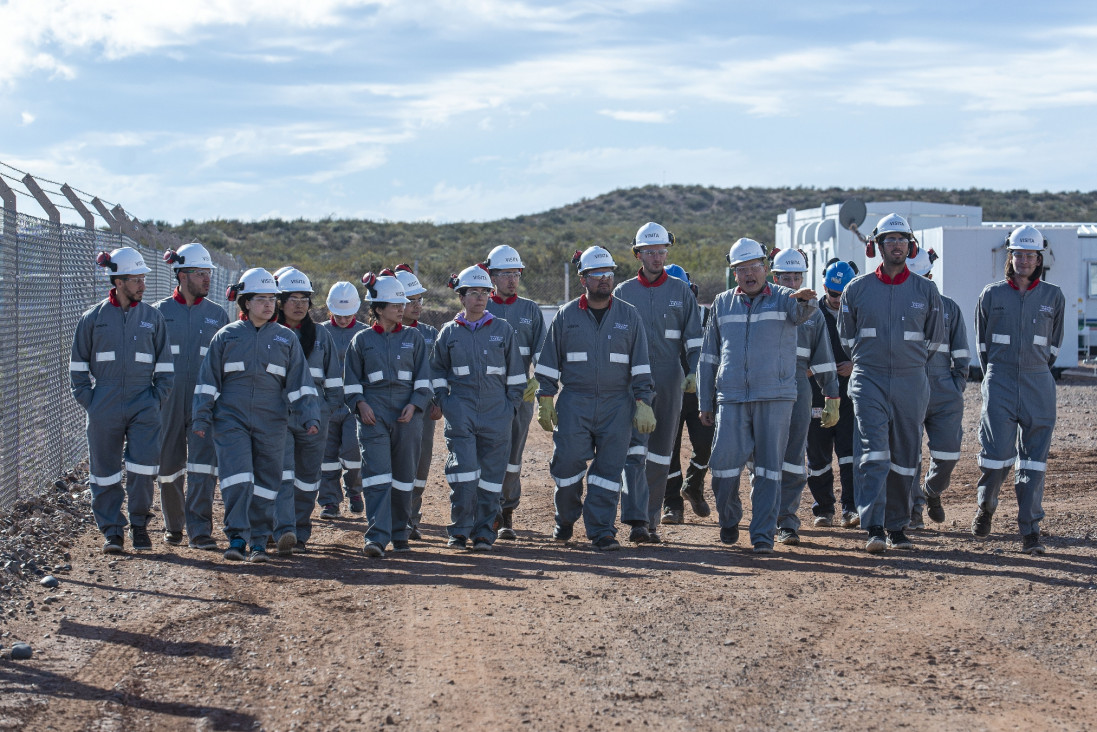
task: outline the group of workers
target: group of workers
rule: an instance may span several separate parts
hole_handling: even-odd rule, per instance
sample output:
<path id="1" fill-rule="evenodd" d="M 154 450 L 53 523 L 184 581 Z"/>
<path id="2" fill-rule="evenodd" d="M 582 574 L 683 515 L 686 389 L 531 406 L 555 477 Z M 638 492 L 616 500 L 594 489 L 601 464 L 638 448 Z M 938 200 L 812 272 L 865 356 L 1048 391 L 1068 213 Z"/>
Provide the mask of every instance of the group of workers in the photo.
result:
<path id="1" fill-rule="evenodd" d="M 861 527 L 869 553 L 914 547 L 906 531 L 946 519 L 940 498 L 961 455 L 963 400 L 970 358 L 963 316 L 930 280 L 934 254 L 921 249 L 906 219 L 891 213 L 875 227 L 869 246 L 881 250 L 878 269 L 858 276 L 851 262 L 828 262 L 821 295 L 803 286 L 808 260 L 797 250 L 772 251 L 751 239 L 736 240 L 726 257 L 737 284 L 702 308 L 687 273 L 666 261 L 675 236 L 653 221 L 638 229 L 631 246 L 640 270 L 615 287 L 616 261 L 607 249 L 595 245 L 574 256 L 583 293 L 560 308 L 547 329 L 538 304 L 516 294 L 525 265 L 514 247 L 497 245 L 484 261 L 450 277 L 461 310 L 439 330 L 419 321 L 425 287 L 407 264 L 363 276 L 369 324 L 361 322 L 362 292 L 347 280 L 333 284 L 326 300 L 330 320 L 314 324 L 312 282 L 296 268 L 246 270 L 227 295 L 240 312 L 235 320 L 208 298 L 213 261 L 201 243 L 164 254 L 178 282 L 172 296 L 150 306 L 142 301 L 148 268 L 137 251 L 124 247 L 97 257 L 113 285 L 108 297 L 81 316 L 73 340 L 70 370 L 73 396 L 87 412 L 92 508 L 107 554 L 123 553 L 126 524 L 134 551 L 152 550 L 147 525 L 158 482 L 165 543 L 219 551 L 212 518 L 215 482 L 221 485 L 227 560 L 259 562 L 307 551 L 316 506 L 322 519 L 338 518 L 345 499 L 351 514 L 365 514 L 364 553 L 374 558 L 408 550 L 417 539 L 437 420 L 443 419 L 450 504 L 448 547 L 489 552 L 497 540 L 516 540 L 512 519 L 521 497 L 522 456 L 532 418 L 553 434 L 554 540 L 569 542 L 579 517 L 595 549 L 618 550 L 617 524 L 628 525 L 630 543 L 658 543 L 660 524 L 682 524 L 685 499 L 700 518 L 711 514 L 702 486 L 710 471 L 721 543 L 737 544 L 743 515 L 740 479 L 750 481 L 749 547 L 760 555 L 800 541 L 798 509 L 805 484 L 812 494 L 814 526 Z M 985 287 L 976 312 L 976 341 L 983 374 L 977 509 L 970 530 L 979 539 L 989 535 L 1001 485 L 1013 467 L 1023 552 L 1041 554 L 1042 486 L 1056 409 L 1052 368 L 1063 337 L 1064 295 L 1041 278 L 1046 239 L 1029 225 L 1008 234 L 1005 279 Z M 684 475 L 678 458 L 685 427 L 694 452 Z M 923 431 L 928 434 L 930 466 L 923 482 L 920 476 Z M 832 465 L 836 457 L 841 491 L 837 500 Z"/>

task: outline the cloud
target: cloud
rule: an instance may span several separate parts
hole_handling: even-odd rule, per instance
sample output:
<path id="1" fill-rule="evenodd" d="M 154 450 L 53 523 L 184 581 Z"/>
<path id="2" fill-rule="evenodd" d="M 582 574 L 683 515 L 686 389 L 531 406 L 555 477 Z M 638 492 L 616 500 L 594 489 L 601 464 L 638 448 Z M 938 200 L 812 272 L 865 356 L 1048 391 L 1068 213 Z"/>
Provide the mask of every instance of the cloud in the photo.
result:
<path id="1" fill-rule="evenodd" d="M 619 121 L 631 122 L 654 123 L 667 123 L 674 112 L 662 111 L 618 110 L 614 110 L 602 109 L 597 113 Z"/>
<path id="2" fill-rule="evenodd" d="M 21 124 L 24 126 L 28 126 L 36 120 L 35 115 L 25 111 L 21 113 Z"/>

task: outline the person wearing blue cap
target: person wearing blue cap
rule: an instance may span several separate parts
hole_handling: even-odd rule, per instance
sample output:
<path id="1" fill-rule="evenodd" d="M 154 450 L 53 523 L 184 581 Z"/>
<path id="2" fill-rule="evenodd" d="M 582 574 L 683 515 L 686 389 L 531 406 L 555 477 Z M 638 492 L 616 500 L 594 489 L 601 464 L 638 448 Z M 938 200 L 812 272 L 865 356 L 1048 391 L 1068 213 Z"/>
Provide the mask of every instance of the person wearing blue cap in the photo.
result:
<path id="1" fill-rule="evenodd" d="M 818 301 L 825 320 L 837 370 L 840 403 L 838 423 L 830 427 L 823 427 L 819 420 L 813 419 L 810 423 L 807 442 L 808 486 L 813 498 L 814 525 L 820 527 L 830 526 L 834 524 L 836 503 L 831 455 L 837 455 L 841 493 L 841 524 L 848 529 L 858 527 L 860 523 L 853 491 L 853 444 L 854 420 L 852 403 L 848 396 L 848 386 L 852 363 L 839 338 L 837 326 L 842 290 L 857 274 L 856 269 L 847 262 L 831 260 L 826 268 L 824 280 L 824 292 Z M 825 404 L 825 397 L 818 385 L 812 380 L 812 417 L 821 415 Z"/>

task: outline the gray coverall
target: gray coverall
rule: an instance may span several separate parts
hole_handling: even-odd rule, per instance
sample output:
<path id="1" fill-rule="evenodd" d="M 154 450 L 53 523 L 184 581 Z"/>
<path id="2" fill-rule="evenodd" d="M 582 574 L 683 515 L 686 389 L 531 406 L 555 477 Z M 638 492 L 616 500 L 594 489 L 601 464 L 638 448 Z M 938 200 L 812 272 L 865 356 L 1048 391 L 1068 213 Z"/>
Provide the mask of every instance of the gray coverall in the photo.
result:
<path id="1" fill-rule="evenodd" d="M 339 358 L 328 330 L 316 326 L 316 338 L 311 352 L 306 358 L 306 367 L 319 399 L 319 431 L 314 436 L 307 433 L 306 414 L 299 405 L 290 404 L 288 428 L 284 446 L 282 479 L 276 500 L 274 537 L 276 541 L 286 532 L 294 532 L 298 541 L 307 543 L 311 537 L 312 524 L 311 519 L 320 485 L 322 465 L 328 436 L 328 423 L 332 414 L 345 408 L 343 401 L 343 363 Z M 299 337 L 298 329 L 290 330 Z"/>
<path id="2" fill-rule="evenodd" d="M 633 429 L 626 461 L 621 499 L 621 521 L 627 524 L 658 527 L 682 407 L 683 393 L 681 388 L 685 374 L 683 362 L 687 365 L 688 373 L 695 373 L 703 336 L 700 314 L 694 295 L 685 282 L 664 272 L 653 283 L 646 280 L 641 269 L 635 277 L 620 284 L 614 289 L 614 296 L 634 306 L 645 326 L 652 377 L 657 386 L 652 405 L 656 421 L 655 431 L 645 436 Z"/>
<path id="3" fill-rule="evenodd" d="M 573 525 L 582 514 L 588 538 L 595 542 L 604 536 L 614 537 L 618 501 L 637 402 L 652 403 L 654 392 L 645 328 L 635 307 L 613 297 L 600 322 L 590 311 L 585 294 L 563 306 L 553 318 L 534 371 L 539 383 L 537 397 L 560 395 L 555 404 L 559 422 L 553 433 L 554 450 L 549 469 L 555 483 L 555 518 L 557 525 Z M 589 486 L 585 503 L 582 496 L 584 475 Z"/>
<path id="4" fill-rule="evenodd" d="M 94 518 L 104 536 L 122 536 L 126 523 L 122 513 L 122 498 L 126 498 L 130 526 L 146 526 L 154 494 L 153 481 L 158 472 L 161 437 L 161 410 L 173 387 L 174 373 L 167 325 L 159 312 L 144 302 L 133 303 L 124 312 L 112 289 L 108 297 L 84 313 L 77 324 L 71 349 L 70 380 L 73 397 L 87 412 L 87 435 L 90 458 L 89 480 Z M 126 491 L 122 487 L 123 453 L 127 472 Z"/>
<path id="5" fill-rule="evenodd" d="M 432 419 L 425 413 L 422 420 L 422 433 L 420 451 L 413 483 L 411 514 L 408 522 L 410 527 L 418 527 L 422 516 L 421 512 L 422 504 L 433 455 L 433 447 L 436 425 L 436 420 Z M 438 330 L 432 326 L 422 322 L 416 321 L 414 326 L 422 336 L 429 355 L 438 336 Z M 437 403 L 432 397 L 431 404 Z M 434 377 L 432 373 L 432 383 Z"/>
<path id="6" fill-rule="evenodd" d="M 926 502 L 926 495 L 940 496 L 949 486 L 952 473 L 961 453 L 964 403 L 963 396 L 967 381 L 970 357 L 965 323 L 958 306 L 952 299 L 941 294 L 943 326 L 947 341 L 931 354 L 926 367 L 930 388 L 930 396 L 924 424 L 931 461 L 924 483 L 921 487 L 915 481 L 914 500 L 914 511 L 920 513 Z M 920 472 L 921 461 L 917 465 Z"/>
<path id="7" fill-rule="evenodd" d="M 282 479 L 282 468 L 290 405 L 297 405 L 305 424 L 319 424 L 320 409 L 316 391 L 295 332 L 271 320 L 258 329 L 250 320 L 237 320 L 215 333 L 199 372 L 192 405 L 192 431 L 214 431 L 220 484 L 225 516 L 225 533 L 229 540 L 242 539 L 253 547 L 264 548 L 273 530 L 275 502 Z"/>
<path id="8" fill-rule="evenodd" d="M 367 522 L 364 540 L 384 548 L 392 541 L 403 541 L 407 539 L 414 475 L 419 456 L 423 414 L 432 397 L 427 348 L 418 330 L 400 325 L 387 334 L 379 324 L 359 332 L 352 341 L 346 357 L 344 375 L 345 402 L 356 420 L 361 452 L 363 456 L 362 481 Z M 365 401 L 373 411 L 376 420 L 373 425 L 361 423 L 357 403 Z M 410 422 L 403 423 L 396 421 L 409 403 L 417 408 Z"/>
<path id="9" fill-rule="evenodd" d="M 321 483 L 317 501 L 321 505 L 341 505 L 343 498 L 343 489 L 340 485 L 340 472 L 342 472 L 342 484 L 348 496 L 361 493 L 361 475 L 362 457 L 356 431 L 357 421 L 342 402 L 332 413 L 328 423 L 327 437 L 321 470 Z M 353 337 L 367 326 L 354 319 L 349 327 L 339 327 L 331 320 L 321 325 L 330 334 L 338 359 L 338 372 L 342 376 L 347 351 Z"/>
<path id="10" fill-rule="evenodd" d="M 716 414 L 716 428 L 709 465 L 721 528 L 737 528 L 743 513 L 738 481 L 743 467 L 753 453 L 754 475 L 751 497 L 752 515 L 749 529 L 751 544 L 773 546 L 777 522 L 781 481 L 793 405 L 797 397 L 797 358 L 798 326 L 817 313 L 818 302 L 795 300 L 791 289 L 771 283 L 751 299 L 738 287 L 718 295 L 713 302 L 698 367 L 698 399 L 700 411 Z"/>
<path id="11" fill-rule="evenodd" d="M 174 295 L 152 305 L 162 314 L 167 325 L 174 365 L 175 385 L 161 412 L 162 441 L 159 478 L 161 504 L 166 531 L 181 532 L 185 524 L 188 537 L 212 536 L 212 509 L 217 470 L 216 454 L 212 431 L 202 439 L 191 430 L 193 396 L 199 369 L 215 333 L 230 322 L 227 313 L 221 306 L 202 297 L 189 307 L 176 289 Z"/>
<path id="12" fill-rule="evenodd" d="M 975 322 L 979 356 L 984 372 L 982 387 L 983 406 L 979 431 L 981 449 L 978 462 L 982 472 L 978 487 L 978 506 L 991 514 L 996 510 L 1000 488 L 1013 465 L 1020 534 L 1024 535 L 1039 532 L 1039 523 L 1043 518 L 1042 500 L 1047 458 L 1056 417 L 1055 386 L 1051 368 L 1059 353 L 1063 336 L 1065 299 L 1059 287 L 1039 280 L 1025 292 L 1019 292 L 1008 279 L 987 286 L 979 297 Z"/>
<path id="13" fill-rule="evenodd" d="M 929 384 L 925 368 L 930 355 L 945 341 L 940 297 L 935 284 L 904 269 L 892 282 L 881 267 L 854 279 L 843 291 L 838 326 L 841 339 L 854 364 L 848 391 L 853 402 L 855 419 L 854 450 L 854 490 L 862 529 L 881 527 L 888 531 L 901 531 L 909 524 L 912 507 L 912 489 L 918 469 L 923 424 L 929 400 Z"/>
<path id="14" fill-rule="evenodd" d="M 796 399 L 793 406 L 789 428 L 789 434 L 782 466 L 781 489 L 777 526 L 797 531 L 801 523 L 797 514 L 803 490 L 808 477 L 805 467 L 805 458 L 809 426 L 812 418 L 812 390 L 808 374 L 809 368 L 816 383 L 826 398 L 838 398 L 837 372 L 829 337 L 828 327 L 824 315 L 818 311 L 800 325 L 797 332 Z"/>
<path id="15" fill-rule="evenodd" d="M 509 323 L 514 330 L 527 380 L 536 355 L 540 350 L 545 337 L 546 329 L 540 308 L 536 302 L 516 295 L 506 299 L 493 294 L 486 309 L 495 316 Z M 523 454 L 534 410 L 534 402 L 519 402 L 511 429 L 509 458 L 503 483 L 501 511 L 510 514 L 518 506 L 521 495 L 521 482 L 520 475 Z"/>
<path id="16" fill-rule="evenodd" d="M 463 536 L 472 541 L 495 542 L 496 535 L 493 525 L 499 512 L 510 446 L 510 432 L 527 380 L 517 338 L 512 327 L 502 319 L 493 316 L 474 330 L 464 323 L 454 320 L 443 325 L 431 353 L 430 364 L 435 394 L 445 416 L 445 435 L 448 451 L 445 473 L 450 486 L 451 521 L 447 529 L 450 537 Z"/>

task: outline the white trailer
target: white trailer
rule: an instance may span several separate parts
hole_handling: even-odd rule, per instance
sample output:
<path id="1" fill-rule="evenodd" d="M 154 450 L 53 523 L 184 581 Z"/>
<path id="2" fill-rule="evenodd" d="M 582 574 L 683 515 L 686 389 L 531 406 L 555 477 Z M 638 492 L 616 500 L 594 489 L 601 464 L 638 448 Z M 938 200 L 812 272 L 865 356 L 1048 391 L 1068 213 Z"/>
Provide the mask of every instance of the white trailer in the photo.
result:
<path id="1" fill-rule="evenodd" d="M 908 201 L 862 202 L 852 201 L 841 205 L 825 204 L 816 209 L 790 210 L 776 219 L 775 245 L 782 249 L 795 247 L 807 254 L 809 269 L 804 283 L 820 291 L 826 262 L 835 257 L 853 263 L 861 274 L 874 270 L 880 263 L 879 255 L 870 257 L 856 231 L 847 227 L 851 222 L 867 238 L 879 219 L 893 212 L 906 217 L 922 247 L 934 250 L 938 256 L 931 273 L 941 292 L 956 301 L 965 317 L 971 354 L 977 353 L 974 341 L 974 316 L 979 294 L 987 284 L 1003 279 L 1006 254 L 1005 238 L 1019 223 L 983 223 L 981 207 Z M 1063 345 L 1055 365 L 1058 370 L 1073 367 L 1097 345 L 1097 225 L 1035 223 L 1049 241 L 1049 252 L 1045 255 L 1046 279 L 1062 288 L 1066 302 Z"/>

